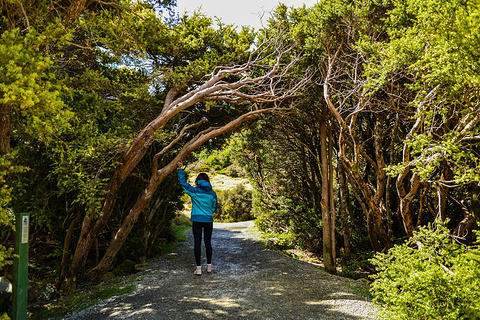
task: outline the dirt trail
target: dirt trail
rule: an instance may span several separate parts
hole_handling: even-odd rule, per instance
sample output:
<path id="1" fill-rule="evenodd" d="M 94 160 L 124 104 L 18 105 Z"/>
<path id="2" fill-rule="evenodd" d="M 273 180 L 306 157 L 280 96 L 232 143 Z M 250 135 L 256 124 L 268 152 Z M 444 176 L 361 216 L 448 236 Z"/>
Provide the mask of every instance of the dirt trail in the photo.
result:
<path id="1" fill-rule="evenodd" d="M 194 276 L 193 241 L 189 234 L 188 241 L 179 246 L 173 254 L 151 262 L 145 271 L 134 276 L 136 289 L 130 294 L 109 299 L 94 307 L 71 316 L 67 319 L 337 319 L 374 319 L 371 303 L 360 293 L 362 284 L 357 281 L 330 275 L 312 265 L 288 257 L 279 252 L 269 250 L 257 242 L 247 230 L 252 222 L 229 224 L 215 224 L 213 238 L 214 253 L 213 260 L 214 271 L 210 274 L 205 273 L 201 276 Z"/>

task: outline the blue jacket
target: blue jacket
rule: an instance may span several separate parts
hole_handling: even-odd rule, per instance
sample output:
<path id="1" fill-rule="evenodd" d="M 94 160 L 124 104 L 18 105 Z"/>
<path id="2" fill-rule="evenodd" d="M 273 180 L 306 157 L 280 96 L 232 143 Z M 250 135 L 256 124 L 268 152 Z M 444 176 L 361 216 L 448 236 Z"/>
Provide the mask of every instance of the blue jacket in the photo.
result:
<path id="1" fill-rule="evenodd" d="M 213 222 L 213 212 L 217 210 L 218 206 L 217 195 L 212 189 L 211 185 L 208 181 L 204 180 L 198 180 L 197 187 L 191 186 L 186 180 L 185 172 L 181 169 L 177 170 L 178 179 L 182 187 L 187 194 L 191 197 L 192 203 L 191 221 L 198 222 Z"/>

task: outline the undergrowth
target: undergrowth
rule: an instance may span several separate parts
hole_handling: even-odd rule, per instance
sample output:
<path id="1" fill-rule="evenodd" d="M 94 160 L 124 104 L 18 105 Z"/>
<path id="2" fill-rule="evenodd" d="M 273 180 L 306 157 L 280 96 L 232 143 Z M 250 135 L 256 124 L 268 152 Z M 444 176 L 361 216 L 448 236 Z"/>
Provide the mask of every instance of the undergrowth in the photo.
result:
<path id="1" fill-rule="evenodd" d="M 136 286 L 132 284 L 127 284 L 128 281 L 118 281 L 114 282 L 104 283 L 90 287 L 86 290 L 77 292 L 78 293 L 72 295 L 63 297 L 50 305 L 46 309 L 31 315 L 31 319 L 35 320 L 46 319 L 63 319 L 65 315 L 74 312 L 79 312 L 97 304 L 99 301 L 107 299 L 114 296 L 120 296 L 126 294 L 131 293 Z"/>
<path id="2" fill-rule="evenodd" d="M 131 293 L 135 289 L 135 284 L 128 284 L 133 280 L 141 280 L 141 277 L 133 275 L 131 279 L 114 279 L 110 281 L 96 285 L 90 286 L 71 295 L 61 297 L 48 305 L 44 306 L 43 310 L 37 311 L 30 313 L 29 318 L 33 320 L 48 319 L 63 319 L 68 314 L 84 310 L 97 304 L 101 301 L 115 296 L 119 296 Z M 173 251 L 180 243 L 186 241 L 186 232 L 191 226 L 187 217 L 180 213 L 172 222 L 172 226 L 171 230 L 173 234 L 174 240 L 165 244 L 161 249 L 162 255 L 167 255 Z"/>
<path id="3" fill-rule="evenodd" d="M 461 245 L 452 240 L 444 223 L 439 222 L 435 228 L 429 227 L 421 227 L 405 244 L 393 246 L 386 254 L 379 253 L 371 260 L 378 272 L 371 278 L 375 280 L 371 288 L 374 298 L 374 302 L 379 306 L 381 319 L 424 319 L 461 320 L 480 319 L 480 306 L 478 302 L 480 298 L 480 250 L 476 248 L 468 248 Z"/>

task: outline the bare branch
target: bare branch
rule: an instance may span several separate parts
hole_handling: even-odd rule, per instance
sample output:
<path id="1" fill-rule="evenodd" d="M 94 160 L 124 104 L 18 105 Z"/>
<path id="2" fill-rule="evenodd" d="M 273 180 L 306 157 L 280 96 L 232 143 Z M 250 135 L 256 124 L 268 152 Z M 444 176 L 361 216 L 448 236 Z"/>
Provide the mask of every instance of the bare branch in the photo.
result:
<path id="1" fill-rule="evenodd" d="M 30 23 L 27 15 L 22 2 L 18 2 L 20 6 L 26 22 L 27 28 L 28 31 L 30 28 Z"/>
<path id="2" fill-rule="evenodd" d="M 186 144 L 182 150 L 178 154 L 176 158 L 170 162 L 171 163 L 159 170 L 158 175 L 161 177 L 165 170 L 169 173 L 175 169 L 176 165 L 179 161 L 183 161 L 186 157 L 188 155 L 199 147 L 204 143 L 209 140 L 225 133 L 230 132 L 235 130 L 244 123 L 258 118 L 260 115 L 270 113 L 270 114 L 277 113 L 282 113 L 283 110 L 275 107 L 273 108 L 269 108 L 251 111 L 244 114 L 221 127 L 212 127 L 205 130 L 199 133 Z"/>
<path id="3" fill-rule="evenodd" d="M 158 160 L 166 154 L 179 140 L 183 138 L 187 130 L 192 129 L 190 128 L 196 127 L 207 121 L 207 119 L 203 119 L 193 124 L 185 126 L 180 132 L 174 140 L 172 141 L 158 153 L 155 155 L 152 161 L 152 175 L 155 175 L 157 171 L 158 165 Z"/>

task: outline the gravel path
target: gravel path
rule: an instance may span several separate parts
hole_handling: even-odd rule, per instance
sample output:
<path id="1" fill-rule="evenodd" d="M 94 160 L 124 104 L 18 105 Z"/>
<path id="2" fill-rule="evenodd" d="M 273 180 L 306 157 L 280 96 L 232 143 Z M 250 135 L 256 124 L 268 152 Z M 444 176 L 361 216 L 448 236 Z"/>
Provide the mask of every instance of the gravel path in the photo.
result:
<path id="1" fill-rule="evenodd" d="M 255 240 L 252 234 L 245 229 L 253 223 L 215 224 L 213 238 L 214 253 L 213 260 L 213 272 L 209 274 L 205 273 L 201 276 L 194 276 L 193 241 L 191 236 L 171 254 L 149 263 L 148 268 L 134 277 L 136 288 L 129 294 L 111 298 L 91 308 L 67 317 L 67 319 L 323 319 L 374 319 L 372 304 L 358 290 L 365 285 L 357 281 L 331 275 L 309 264 L 290 258 L 279 252 L 269 250 Z"/>

